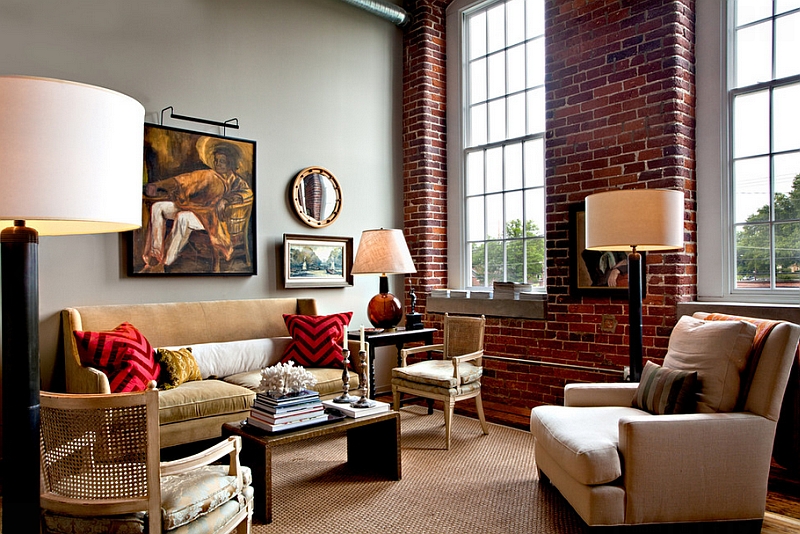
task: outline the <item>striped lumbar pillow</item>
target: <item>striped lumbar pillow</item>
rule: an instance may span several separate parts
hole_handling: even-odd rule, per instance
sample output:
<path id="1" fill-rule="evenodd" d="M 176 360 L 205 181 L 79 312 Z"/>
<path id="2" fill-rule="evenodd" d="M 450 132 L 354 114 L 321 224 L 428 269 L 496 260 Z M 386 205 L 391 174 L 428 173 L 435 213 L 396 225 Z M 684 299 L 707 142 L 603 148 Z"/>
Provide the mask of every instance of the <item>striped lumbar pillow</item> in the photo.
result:
<path id="1" fill-rule="evenodd" d="M 695 385 L 697 381 L 697 372 L 668 369 L 647 361 L 643 370 L 639 384 L 633 402 L 633 406 L 656 415 L 665 414 L 690 413 L 695 409 L 696 397 Z"/>

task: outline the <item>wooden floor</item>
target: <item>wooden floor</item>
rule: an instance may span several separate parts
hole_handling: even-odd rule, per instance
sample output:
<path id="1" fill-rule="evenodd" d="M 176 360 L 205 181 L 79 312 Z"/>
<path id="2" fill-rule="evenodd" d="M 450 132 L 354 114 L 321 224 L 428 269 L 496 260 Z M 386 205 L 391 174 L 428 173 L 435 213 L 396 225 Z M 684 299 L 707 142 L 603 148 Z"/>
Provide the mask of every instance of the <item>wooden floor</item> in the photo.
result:
<path id="1" fill-rule="evenodd" d="M 765 518 L 761 533 L 769 534 L 800 533 L 800 476 L 790 474 L 774 463 L 771 470 L 767 499 Z"/>

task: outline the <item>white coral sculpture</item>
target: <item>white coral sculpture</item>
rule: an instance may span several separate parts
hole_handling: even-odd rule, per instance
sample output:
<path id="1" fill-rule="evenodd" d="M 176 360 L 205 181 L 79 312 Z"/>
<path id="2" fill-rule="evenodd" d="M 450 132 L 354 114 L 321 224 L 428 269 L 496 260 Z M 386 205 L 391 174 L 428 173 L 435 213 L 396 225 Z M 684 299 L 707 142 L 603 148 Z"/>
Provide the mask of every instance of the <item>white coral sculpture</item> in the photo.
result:
<path id="1" fill-rule="evenodd" d="M 293 360 L 288 362 L 261 369 L 261 381 L 259 391 L 267 393 L 272 396 L 277 397 L 302 391 L 313 387 L 316 383 L 316 378 L 308 371 L 301 366 L 294 366 Z"/>

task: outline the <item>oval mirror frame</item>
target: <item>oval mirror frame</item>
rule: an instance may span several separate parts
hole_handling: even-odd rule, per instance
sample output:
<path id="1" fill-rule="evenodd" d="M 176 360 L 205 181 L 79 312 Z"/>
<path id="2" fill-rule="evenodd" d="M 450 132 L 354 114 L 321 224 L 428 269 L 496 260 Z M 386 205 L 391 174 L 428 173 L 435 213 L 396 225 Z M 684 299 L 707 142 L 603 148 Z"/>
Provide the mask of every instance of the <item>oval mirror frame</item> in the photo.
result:
<path id="1" fill-rule="evenodd" d="M 332 173 L 323 167 L 313 166 L 302 170 L 295 178 L 292 185 L 292 202 L 296 215 L 307 225 L 314 228 L 326 227 L 334 222 L 341 212 L 342 198 L 342 192 L 339 182 Z M 319 193 L 319 198 L 315 199 L 316 193 Z M 320 177 L 316 181 L 315 177 Z"/>

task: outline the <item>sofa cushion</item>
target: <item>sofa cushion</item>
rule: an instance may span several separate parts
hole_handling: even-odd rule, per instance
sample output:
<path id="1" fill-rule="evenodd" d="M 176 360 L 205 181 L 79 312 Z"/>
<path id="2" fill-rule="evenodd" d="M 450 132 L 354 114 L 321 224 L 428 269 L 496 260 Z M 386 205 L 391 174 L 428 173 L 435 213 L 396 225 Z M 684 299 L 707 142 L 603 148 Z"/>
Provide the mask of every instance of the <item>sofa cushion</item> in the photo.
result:
<path id="1" fill-rule="evenodd" d="M 697 377 L 697 371 L 683 371 L 664 368 L 650 361 L 646 361 L 637 390 L 633 400 L 633 407 L 641 409 L 653 414 L 674 414 L 691 413 L 696 405 L 696 395 L 695 388 Z"/>
<path id="2" fill-rule="evenodd" d="M 670 336 L 668 350 L 664 360 L 664 367 L 678 370 L 697 371 L 699 385 L 696 412 L 731 412 L 736 405 L 741 383 L 741 374 L 746 367 L 756 331 L 756 326 L 745 321 L 706 321 L 688 316 L 682 316 Z"/>
<path id="3" fill-rule="evenodd" d="M 283 355 L 281 362 L 293 361 L 298 365 L 309 368 L 314 367 L 340 367 L 343 361 L 342 348 L 343 341 L 346 336 L 346 329 L 352 317 L 352 312 L 343 312 L 338 314 L 316 316 L 284 314 L 283 317 L 292 340 Z"/>
<path id="4" fill-rule="evenodd" d="M 248 410 L 252 405 L 255 398 L 255 392 L 242 387 L 219 380 L 209 380 L 186 382 L 179 387 L 159 392 L 159 422 L 163 425 L 169 423 L 236 413 Z"/>
<path id="5" fill-rule="evenodd" d="M 161 365 L 161 371 L 159 379 L 159 385 L 166 389 L 176 387 L 185 382 L 189 381 L 202 379 L 201 373 L 197 363 L 191 352 L 191 348 L 185 348 L 174 350 L 159 348 L 156 351 L 156 361 Z"/>
<path id="6" fill-rule="evenodd" d="M 531 431 L 536 441 L 536 449 L 542 448 L 573 478 L 581 484 L 588 485 L 607 484 L 622 476 L 622 467 L 618 450 L 619 436 L 618 430 L 620 418 L 633 415 L 647 415 L 646 412 L 630 407 L 569 407 L 544 405 L 533 408 L 531 415 Z"/>
<path id="7" fill-rule="evenodd" d="M 191 350 L 200 370 L 202 378 L 217 377 L 221 378 L 249 371 L 258 371 L 277 362 L 291 341 L 291 337 L 276 337 L 214 343 L 204 343 L 187 345 Z M 176 350 L 182 347 L 164 347 L 172 350 Z"/>
<path id="8" fill-rule="evenodd" d="M 342 373 L 341 369 L 331 368 L 305 368 L 316 378 L 316 384 L 313 389 L 319 392 L 321 397 L 334 394 L 341 394 L 342 390 Z M 261 376 L 260 371 L 251 371 L 249 372 L 236 374 L 224 378 L 225 381 L 234 384 L 256 391 L 260 388 Z M 350 371 L 349 374 L 351 392 L 358 389 L 359 385 L 357 373 Z"/>
<path id="9" fill-rule="evenodd" d="M 157 380 L 161 369 L 155 360 L 153 348 L 146 338 L 131 323 L 123 322 L 111 331 L 73 331 L 82 364 L 96 368 L 102 371 L 108 376 L 110 388 L 112 393 L 139 391 L 144 391 L 151 380 Z"/>

